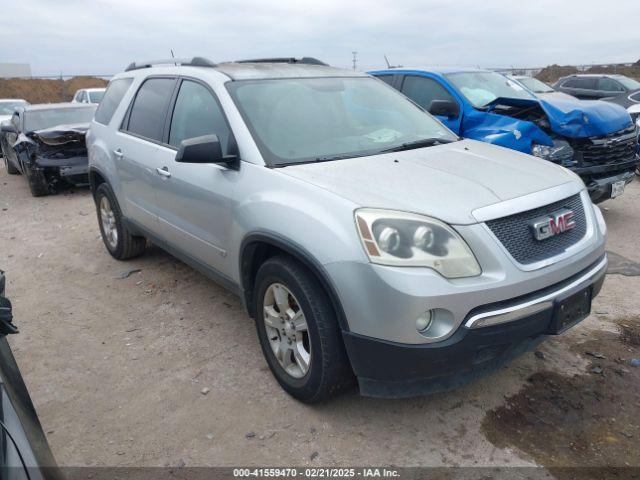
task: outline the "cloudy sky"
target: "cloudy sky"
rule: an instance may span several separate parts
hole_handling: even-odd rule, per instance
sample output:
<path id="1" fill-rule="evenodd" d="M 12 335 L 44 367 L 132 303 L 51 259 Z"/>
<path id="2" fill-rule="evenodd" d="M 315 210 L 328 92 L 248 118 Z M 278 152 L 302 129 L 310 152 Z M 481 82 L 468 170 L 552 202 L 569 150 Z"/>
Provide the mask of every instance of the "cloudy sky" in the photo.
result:
<path id="1" fill-rule="evenodd" d="M 132 60 L 166 58 L 172 48 L 177 57 L 201 55 L 216 61 L 271 56 L 314 56 L 337 66 L 351 66 L 352 51 L 358 51 L 358 68 L 363 69 L 383 66 L 385 53 L 395 65 L 470 65 L 486 67 L 537 67 L 553 63 L 578 64 L 637 61 L 640 57 L 640 0 L 536 0 L 479 0 L 390 0 L 374 1 L 354 0 L 278 1 L 152 0 L 16 0 L 0 17 L 0 62 L 30 62 L 34 75 L 67 74 L 112 74 L 121 70 Z"/>

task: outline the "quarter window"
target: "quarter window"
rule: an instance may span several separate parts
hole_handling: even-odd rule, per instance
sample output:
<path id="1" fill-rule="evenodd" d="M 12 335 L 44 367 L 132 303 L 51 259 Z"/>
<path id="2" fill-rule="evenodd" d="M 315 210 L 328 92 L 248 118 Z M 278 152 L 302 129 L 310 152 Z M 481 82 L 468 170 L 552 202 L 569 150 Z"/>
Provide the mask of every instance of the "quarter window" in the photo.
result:
<path id="1" fill-rule="evenodd" d="M 407 76 L 403 82 L 402 91 L 407 97 L 411 99 L 423 108 L 428 111 L 433 100 L 448 100 L 457 103 L 451 94 L 441 85 L 436 81 L 430 78 L 415 76 Z"/>
<path id="2" fill-rule="evenodd" d="M 125 78 L 114 80 L 108 86 L 103 98 L 98 107 L 95 114 L 95 121 L 102 124 L 107 125 L 110 121 L 116 109 L 127 91 L 133 80 L 132 78 Z"/>
<path id="3" fill-rule="evenodd" d="M 210 134 L 216 134 L 221 142 L 222 151 L 226 153 L 230 131 L 221 108 L 213 94 L 204 86 L 196 82 L 185 80 L 181 85 L 176 101 L 172 117 L 169 138 L 169 144 L 178 148 L 183 140 Z"/>
<path id="4" fill-rule="evenodd" d="M 174 78 L 152 78 L 145 81 L 138 91 L 132 106 L 130 113 L 127 132 L 155 141 L 161 142 L 163 137 L 164 126 L 166 110 L 169 103 L 175 82 Z"/>

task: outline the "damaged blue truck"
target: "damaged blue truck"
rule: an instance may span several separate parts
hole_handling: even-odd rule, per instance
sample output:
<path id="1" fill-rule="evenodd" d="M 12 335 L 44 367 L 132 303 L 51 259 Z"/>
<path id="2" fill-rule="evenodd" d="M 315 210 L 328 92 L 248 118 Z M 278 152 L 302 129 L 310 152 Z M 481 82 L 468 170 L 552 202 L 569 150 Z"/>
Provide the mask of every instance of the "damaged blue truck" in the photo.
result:
<path id="1" fill-rule="evenodd" d="M 624 108 L 608 102 L 579 100 L 571 97 L 538 98 L 523 86 L 496 72 L 476 69 L 436 68 L 404 68 L 400 67 L 369 72 L 404 94 L 420 106 L 434 115 L 444 124 L 461 137 L 482 141 L 509 148 L 547 160 L 570 169 L 582 178 L 594 203 L 617 197 L 624 192 L 625 185 L 633 180 L 635 169 L 640 161 L 637 128 Z"/>

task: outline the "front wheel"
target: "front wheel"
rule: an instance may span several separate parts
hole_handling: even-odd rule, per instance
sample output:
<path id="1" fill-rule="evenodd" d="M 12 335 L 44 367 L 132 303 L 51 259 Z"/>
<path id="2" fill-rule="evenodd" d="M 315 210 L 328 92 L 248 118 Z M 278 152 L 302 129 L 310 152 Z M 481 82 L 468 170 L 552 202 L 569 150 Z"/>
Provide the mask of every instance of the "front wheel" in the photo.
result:
<path id="1" fill-rule="evenodd" d="M 339 393 L 352 385 L 354 379 L 343 344 L 335 312 L 329 299 L 314 275 L 302 265 L 288 256 L 277 256 L 269 259 L 261 266 L 256 277 L 256 321 L 258 334 L 262 349 L 270 369 L 283 389 L 297 399 L 307 403 L 319 402 Z"/>
<path id="2" fill-rule="evenodd" d="M 48 195 L 50 192 L 50 190 L 48 182 L 43 171 L 39 169 L 33 169 L 29 166 L 25 165 L 25 170 L 26 176 L 32 196 L 37 197 Z"/>
<path id="3" fill-rule="evenodd" d="M 12 175 L 16 175 L 20 173 L 18 169 L 10 162 L 6 155 L 3 156 L 6 169 L 8 174 Z"/>

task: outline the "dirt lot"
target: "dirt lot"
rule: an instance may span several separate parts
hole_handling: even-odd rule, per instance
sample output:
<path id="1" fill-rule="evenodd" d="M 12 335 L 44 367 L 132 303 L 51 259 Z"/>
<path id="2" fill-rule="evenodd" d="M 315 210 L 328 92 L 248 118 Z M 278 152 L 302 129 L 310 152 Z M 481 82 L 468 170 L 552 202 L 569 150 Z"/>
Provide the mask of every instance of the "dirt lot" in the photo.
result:
<path id="1" fill-rule="evenodd" d="M 538 354 L 528 353 L 494 375 L 451 393 L 399 401 L 363 398 L 352 392 L 321 406 L 305 406 L 289 398 L 275 382 L 262 358 L 253 325 L 234 296 L 172 257 L 152 247 L 144 257 L 123 264 L 109 257 L 100 239 L 91 198 L 86 190 L 33 199 L 23 178 L 10 176 L 0 167 L 0 267 L 8 273 L 8 291 L 21 332 L 10 340 L 56 457 L 63 466 L 287 465 L 506 466 L 546 465 L 558 478 L 564 475 L 559 467 L 583 464 L 602 466 L 640 465 L 640 368 L 629 365 L 629 359 L 640 357 L 638 342 L 640 277 L 631 275 L 639 273 L 640 183 L 632 184 L 623 197 L 603 204 L 610 231 L 608 249 L 626 258 L 616 274 L 610 274 L 589 318 L 564 335 L 544 342 Z"/>

